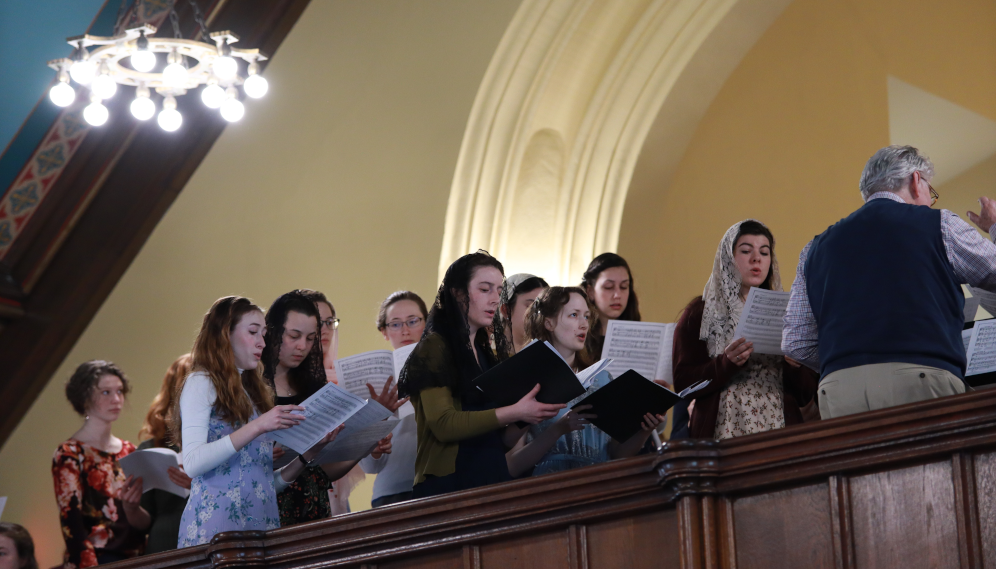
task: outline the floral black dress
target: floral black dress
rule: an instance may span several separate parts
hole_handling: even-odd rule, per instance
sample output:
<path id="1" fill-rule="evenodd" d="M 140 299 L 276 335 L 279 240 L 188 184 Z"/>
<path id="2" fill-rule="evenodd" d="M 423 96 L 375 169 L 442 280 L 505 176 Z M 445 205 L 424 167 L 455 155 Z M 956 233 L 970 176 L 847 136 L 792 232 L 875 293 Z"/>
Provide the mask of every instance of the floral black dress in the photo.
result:
<path id="1" fill-rule="evenodd" d="M 93 567 L 100 561 L 123 559 L 141 555 L 145 541 L 145 534 L 128 523 L 121 500 L 117 497 L 125 484 L 126 477 L 117 460 L 135 451 L 134 444 L 123 440 L 122 450 L 116 454 L 108 453 L 76 440 L 70 440 L 61 444 L 54 453 L 52 467 L 55 492 L 65 544 L 64 567 L 70 569 Z"/>
<path id="2" fill-rule="evenodd" d="M 333 482 L 321 467 L 316 465 L 306 468 L 293 483 L 277 495 L 281 527 L 299 523 L 327 518 L 331 516 L 331 511 L 329 499 L 329 492 L 333 487 Z M 299 395 L 286 397 L 276 397 L 276 405 L 299 405 L 306 397 Z"/>

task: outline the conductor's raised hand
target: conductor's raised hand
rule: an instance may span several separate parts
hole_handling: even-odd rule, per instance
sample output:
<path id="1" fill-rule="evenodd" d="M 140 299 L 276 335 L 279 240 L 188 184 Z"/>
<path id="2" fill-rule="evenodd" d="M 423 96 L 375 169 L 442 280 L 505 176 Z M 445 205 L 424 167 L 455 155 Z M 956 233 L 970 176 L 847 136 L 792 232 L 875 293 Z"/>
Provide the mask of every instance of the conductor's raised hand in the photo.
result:
<path id="1" fill-rule="evenodd" d="M 996 223 L 996 200 L 983 196 L 979 198 L 980 210 L 979 214 L 969 211 L 967 215 L 971 222 L 975 224 L 988 234 L 994 223 Z"/>
<path id="2" fill-rule="evenodd" d="M 274 407 L 253 421 L 260 429 L 261 433 L 270 432 L 289 428 L 298 424 L 305 419 L 304 414 L 298 414 L 304 411 L 304 407 L 296 405 L 279 405 Z"/>
<path id="3" fill-rule="evenodd" d="M 537 402 L 536 397 L 541 388 L 540 384 L 536 384 L 534 388 L 526 395 L 511 407 L 514 409 L 512 421 L 524 421 L 529 424 L 537 424 L 558 414 L 560 410 L 565 408 L 566 404 L 548 404 Z"/>
<path id="4" fill-rule="evenodd" d="M 371 398 L 392 412 L 394 412 L 410 399 L 407 397 L 399 400 L 397 386 L 392 375 L 390 376 L 379 394 L 372 385 L 368 383 L 366 385 L 369 391 Z"/>
<path id="5" fill-rule="evenodd" d="M 737 366 L 742 366 L 746 363 L 753 351 L 753 344 L 744 338 L 739 338 L 730 343 L 725 349 L 724 353 L 727 358 Z"/>

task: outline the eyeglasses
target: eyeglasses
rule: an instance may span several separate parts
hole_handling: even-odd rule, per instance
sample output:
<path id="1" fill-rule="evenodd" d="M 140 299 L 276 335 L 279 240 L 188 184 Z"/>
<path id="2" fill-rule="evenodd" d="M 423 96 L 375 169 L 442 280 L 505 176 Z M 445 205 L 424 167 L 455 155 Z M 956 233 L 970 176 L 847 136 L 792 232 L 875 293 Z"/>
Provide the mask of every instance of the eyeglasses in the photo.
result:
<path id="1" fill-rule="evenodd" d="M 931 207 L 933 207 L 939 199 L 939 194 L 925 178 L 920 174 L 920 180 L 924 181 L 928 186 L 930 196 L 932 200 Z"/>
<path id="2" fill-rule="evenodd" d="M 340 322 L 339 318 L 331 317 L 321 321 L 321 328 L 327 327 L 331 330 L 336 330 Z"/>
<path id="3" fill-rule="evenodd" d="M 412 329 L 420 324 L 424 319 L 420 317 L 415 317 L 405 321 L 393 321 L 386 324 L 386 327 L 390 328 L 393 331 L 400 331 L 403 326 L 406 326 L 410 329 Z"/>

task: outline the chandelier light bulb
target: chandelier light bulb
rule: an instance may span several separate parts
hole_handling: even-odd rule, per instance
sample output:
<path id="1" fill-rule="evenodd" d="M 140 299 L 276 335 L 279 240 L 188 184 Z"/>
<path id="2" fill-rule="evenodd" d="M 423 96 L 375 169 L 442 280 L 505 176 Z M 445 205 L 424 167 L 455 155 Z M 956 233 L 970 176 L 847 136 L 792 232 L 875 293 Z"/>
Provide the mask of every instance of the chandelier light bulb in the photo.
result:
<path id="1" fill-rule="evenodd" d="M 220 87 L 217 83 L 209 83 L 202 91 L 202 102 L 208 107 L 214 109 L 220 108 L 224 102 L 226 97 L 225 90 Z"/>
<path id="2" fill-rule="evenodd" d="M 70 74 L 73 80 L 82 85 L 87 85 L 93 80 L 96 73 L 96 68 L 94 64 L 87 60 L 76 60 L 70 67 Z"/>
<path id="3" fill-rule="evenodd" d="M 59 75 L 59 81 L 50 91 L 50 98 L 54 104 L 60 107 L 64 107 L 68 106 L 74 102 L 76 96 L 75 91 L 68 83 L 69 80 L 68 75 L 64 70 Z"/>
<path id="4" fill-rule="evenodd" d="M 87 123 L 93 126 L 101 126 L 108 120 L 109 113 L 106 107 L 102 104 L 98 98 L 94 97 L 91 101 L 91 104 L 84 108 L 83 116 Z"/>
<path id="5" fill-rule="evenodd" d="M 188 70 L 183 64 L 182 58 L 175 49 L 168 57 L 169 63 L 163 71 L 163 81 L 168 86 L 176 88 L 182 88 L 186 85 L 188 78 Z"/>
<path id="6" fill-rule="evenodd" d="M 113 97 L 116 92 L 117 84 L 108 73 L 102 73 L 93 80 L 91 87 L 92 93 L 101 99 L 109 99 Z"/>
<path id="7" fill-rule="evenodd" d="M 142 31 L 139 38 L 136 41 L 136 51 L 131 54 L 131 62 L 132 66 L 135 70 L 143 73 L 151 71 L 156 65 L 156 55 L 148 49 L 149 42 L 145 35 L 145 31 Z"/>
<path id="8" fill-rule="evenodd" d="M 238 72 L 238 63 L 230 56 L 222 56 L 217 58 L 216 58 L 212 66 L 212 69 L 217 77 L 223 81 L 228 81 L 235 78 Z"/>
<path id="9" fill-rule="evenodd" d="M 130 109 L 134 117 L 139 120 L 146 121 L 154 116 L 156 108 L 155 103 L 151 101 L 149 91 L 147 87 L 141 86 L 136 91 L 136 97 L 130 105 Z"/>
<path id="10" fill-rule="evenodd" d="M 242 102 L 237 99 L 237 91 L 234 87 L 230 87 L 225 91 L 228 97 L 222 105 L 220 111 L 223 118 L 229 122 L 238 122 L 244 115 L 244 106 Z"/>
<path id="11" fill-rule="evenodd" d="M 164 100 L 163 109 L 160 113 L 157 120 L 161 128 L 168 132 L 173 132 L 180 128 L 182 121 L 182 116 L 176 109 L 176 102 L 174 96 L 170 95 Z"/>
<path id="12" fill-rule="evenodd" d="M 149 72 L 155 67 L 157 60 L 155 53 L 147 50 L 138 50 L 130 55 L 132 67 L 137 71 L 142 72 Z"/>
<path id="13" fill-rule="evenodd" d="M 246 94 L 247 95 L 253 98 L 261 98 L 268 92 L 268 82 L 258 74 L 253 74 L 248 77 L 243 84 L 243 88 Z"/>

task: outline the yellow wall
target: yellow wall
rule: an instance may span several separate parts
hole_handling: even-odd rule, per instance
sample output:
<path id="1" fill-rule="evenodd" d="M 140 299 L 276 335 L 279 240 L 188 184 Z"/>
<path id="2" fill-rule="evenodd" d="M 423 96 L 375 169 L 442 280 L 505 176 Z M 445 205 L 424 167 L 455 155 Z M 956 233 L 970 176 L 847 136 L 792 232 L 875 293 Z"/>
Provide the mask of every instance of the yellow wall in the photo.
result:
<path id="1" fill-rule="evenodd" d="M 245 120 L 228 127 L 0 454 L 0 495 L 10 497 L 2 520 L 25 524 L 36 539 L 41 567 L 50 567 L 61 561 L 62 546 L 49 469 L 52 451 L 81 425 L 62 395 L 62 385 L 78 362 L 101 357 L 118 362 L 136 384 L 127 409 L 113 431 L 135 442 L 146 408 L 170 362 L 189 349 L 204 312 L 218 296 L 244 293 L 266 306 L 279 294 L 302 286 L 326 291 L 342 318 L 340 355 L 389 347 L 373 327 L 379 301 L 398 288 L 412 288 L 430 301 L 434 297 L 438 259 L 449 190 L 465 126 L 478 87 L 492 55 L 518 4 L 518 0 L 313 1 L 266 71 L 271 87 L 266 99 L 248 101 Z M 369 507 L 371 478 L 357 495 L 352 507 Z"/>
<path id="2" fill-rule="evenodd" d="M 862 204 L 856 185 L 866 160 L 879 148 L 890 143 L 887 76 L 891 75 L 991 119 L 996 117 L 996 40 L 991 25 L 996 19 L 996 1 L 968 0 L 962 2 L 882 0 L 862 1 L 795 0 L 741 62 L 713 102 L 691 142 L 670 184 L 655 174 L 653 143 L 644 146 L 628 195 L 618 250 L 633 265 L 645 319 L 671 323 L 689 300 L 700 293 L 710 273 L 718 242 L 728 226 L 752 216 L 770 225 L 775 236 L 784 287 L 791 286 L 800 250 L 808 240 Z M 940 205 L 963 215 L 980 193 L 996 194 L 983 164 L 940 187 Z M 667 135 L 652 132 L 647 141 Z"/>

